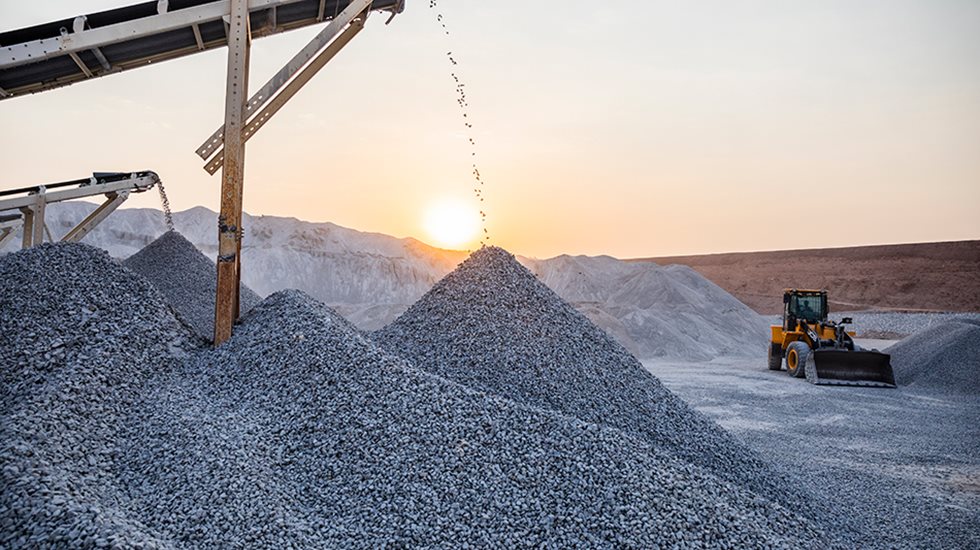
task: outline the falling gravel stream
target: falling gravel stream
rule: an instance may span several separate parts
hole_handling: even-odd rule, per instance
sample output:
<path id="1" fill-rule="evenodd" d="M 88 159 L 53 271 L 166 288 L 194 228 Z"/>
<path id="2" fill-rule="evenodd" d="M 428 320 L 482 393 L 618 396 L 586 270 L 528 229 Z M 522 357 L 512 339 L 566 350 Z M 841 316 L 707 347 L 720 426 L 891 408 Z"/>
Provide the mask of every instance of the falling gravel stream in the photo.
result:
<path id="1" fill-rule="evenodd" d="M 480 206 L 479 214 L 481 219 L 481 245 L 489 245 L 491 241 L 487 225 L 487 221 L 485 197 L 485 181 L 479 167 L 473 119 L 469 110 L 469 105 L 465 84 L 460 75 L 459 62 L 455 53 L 451 50 L 445 54 L 451 68 L 450 75 L 454 83 L 457 103 L 459 108 L 467 140 L 470 148 L 470 152 L 473 183 L 473 193 Z M 448 44 L 452 37 L 444 15 L 439 8 L 437 0 L 430 0 L 429 8 L 436 11 L 436 21 L 439 25 Z"/>
<path id="2" fill-rule="evenodd" d="M 174 231 L 174 223 L 169 198 L 166 192 L 163 182 L 159 181 L 157 184 L 157 189 L 158 191 L 165 223 L 169 231 Z"/>

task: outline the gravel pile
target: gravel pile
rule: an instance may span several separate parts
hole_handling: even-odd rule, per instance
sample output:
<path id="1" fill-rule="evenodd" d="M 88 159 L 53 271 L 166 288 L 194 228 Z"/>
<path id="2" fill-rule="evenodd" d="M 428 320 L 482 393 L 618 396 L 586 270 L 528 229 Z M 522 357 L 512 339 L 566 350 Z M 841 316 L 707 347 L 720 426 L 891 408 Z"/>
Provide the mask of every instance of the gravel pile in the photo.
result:
<path id="1" fill-rule="evenodd" d="M 414 369 L 381 350 L 336 313 L 296 290 L 278 293 L 259 305 L 220 349 L 196 348 L 197 341 L 153 286 L 112 261 L 104 252 L 79 244 L 41 246 L 0 258 L 0 359 L 3 365 L 0 410 L 0 547 L 245 547 L 512 546 L 747 547 L 825 547 L 828 540 L 818 527 L 782 506 L 622 432 L 490 395 Z"/>
<path id="2" fill-rule="evenodd" d="M 691 361 L 708 361 L 720 356 L 755 356 L 759 348 L 765 349 L 769 328 L 761 316 L 727 292 L 691 268 L 681 265 L 659 266 L 655 263 L 622 261 L 607 256 L 593 257 L 564 255 L 546 260 L 518 259 L 540 280 L 560 297 L 581 312 L 600 328 L 606 331 L 638 358 L 668 358 Z"/>
<path id="3" fill-rule="evenodd" d="M 980 322 L 980 313 L 937 313 L 915 312 L 865 311 L 850 312 L 846 311 L 831 311 L 829 318 L 839 320 L 844 317 L 851 317 L 855 323 L 848 329 L 856 331 L 858 338 L 900 339 L 939 324 L 957 320 Z M 771 324 L 781 324 L 781 316 L 765 316 Z"/>
<path id="4" fill-rule="evenodd" d="M 123 265 L 146 278 L 163 293 L 169 303 L 194 329 L 199 336 L 208 340 L 213 337 L 214 331 L 216 280 L 216 265 L 178 232 L 172 230 L 165 233 L 138 252 L 123 261 Z M 240 288 L 240 309 L 243 316 L 260 301 L 259 296 L 243 284 Z"/>
<path id="5" fill-rule="evenodd" d="M 610 426 L 765 497 L 784 504 L 802 514 L 820 517 L 831 512 L 796 489 L 792 480 L 775 475 L 770 466 L 711 421 L 672 394 L 627 351 L 560 298 L 507 252 L 494 246 L 478 250 L 393 323 L 371 336 L 388 351 L 400 355 L 419 368 L 473 388 L 533 406 L 556 411 L 586 422 Z"/>
<path id="6" fill-rule="evenodd" d="M 87 547 L 138 540 L 151 546 L 163 540 L 134 516 L 134 504 L 115 472 L 120 450 L 120 429 L 132 412 L 132 406 L 156 370 L 175 366 L 187 358 L 196 341 L 189 328 L 178 321 L 158 291 L 145 281 L 120 267 L 103 251 L 80 244 L 47 244 L 0 257 L 0 444 L 0 548 Z"/>
<path id="7" fill-rule="evenodd" d="M 888 349 L 897 382 L 901 385 L 947 393 L 980 396 L 980 320 L 958 319 L 939 323 L 904 339 Z"/>
<path id="8" fill-rule="evenodd" d="M 176 372 L 166 374 L 134 409 L 139 416 L 117 466 L 139 508 L 138 520 L 189 546 L 333 547 L 426 546 L 477 547 L 552 546 L 708 547 L 821 546 L 827 543 L 815 527 L 780 506 L 614 430 L 492 396 L 413 369 L 379 349 L 336 313 L 296 290 L 274 294 L 254 310 L 226 344 Z"/>

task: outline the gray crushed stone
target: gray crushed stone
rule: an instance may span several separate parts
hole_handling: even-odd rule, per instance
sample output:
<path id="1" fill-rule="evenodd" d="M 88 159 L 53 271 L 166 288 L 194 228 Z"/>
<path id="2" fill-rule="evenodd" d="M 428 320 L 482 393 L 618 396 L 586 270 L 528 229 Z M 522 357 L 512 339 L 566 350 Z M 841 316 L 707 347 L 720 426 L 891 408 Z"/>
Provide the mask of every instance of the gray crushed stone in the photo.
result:
<path id="1" fill-rule="evenodd" d="M 916 333 L 941 323 L 957 320 L 965 321 L 980 322 L 980 313 L 948 313 L 914 312 L 870 311 L 831 311 L 830 318 L 834 320 L 839 320 L 844 317 L 851 317 L 854 322 L 849 329 L 856 331 L 858 338 L 899 339 Z M 766 316 L 770 324 L 779 324 L 781 320 L 780 316 Z"/>
<path id="2" fill-rule="evenodd" d="M 129 548 L 450 546 L 763 548 L 823 548 L 828 542 L 818 527 L 778 504 L 622 432 L 477 391 L 412 368 L 380 349 L 334 312 L 295 290 L 278 293 L 256 307 L 229 341 L 216 350 L 194 347 L 198 342 L 152 285 L 116 264 L 105 253 L 81 244 L 44 245 L 0 258 L 0 358 L 3 362 L 0 456 L 0 548 L 125 546 Z"/>
<path id="3" fill-rule="evenodd" d="M 194 329 L 197 334 L 209 341 L 213 336 L 216 284 L 216 264 L 198 250 L 195 246 L 178 232 L 170 230 L 133 255 L 123 261 L 123 265 L 147 279 L 162 292 L 170 304 Z M 243 316 L 261 300 L 259 296 L 242 283 L 240 287 L 240 310 Z"/>
<path id="4" fill-rule="evenodd" d="M 897 383 L 914 388 L 952 394 L 980 396 L 980 320 L 960 318 L 935 324 L 903 340 L 888 348 Z"/>
<path id="5" fill-rule="evenodd" d="M 791 511 L 620 432 L 487 394 L 411 368 L 379 348 L 333 311 L 296 290 L 271 295 L 247 317 L 227 343 L 177 371 L 164 374 L 135 407 L 128 440 L 116 466 L 131 495 L 141 503 L 138 520 L 191 547 L 238 545 L 266 547 L 602 547 L 823 547 L 827 542 L 816 527 Z"/>
<path id="6" fill-rule="evenodd" d="M 897 389 L 815 386 L 766 369 L 762 353 L 757 360 L 728 359 L 711 365 L 659 362 L 646 364 L 671 390 L 711 416 L 746 443 L 774 461 L 778 467 L 794 474 L 805 487 L 836 507 L 840 521 L 857 522 L 861 527 L 850 548 L 915 549 L 980 549 L 980 492 L 976 491 L 980 467 L 980 398 L 912 389 L 916 386 L 901 386 Z"/>
<path id="7" fill-rule="evenodd" d="M 126 546 L 136 540 L 148 547 L 165 546 L 165 540 L 135 517 L 133 501 L 115 471 L 121 447 L 120 427 L 156 370 L 173 368 L 188 358 L 197 341 L 188 327 L 179 322 L 158 291 L 149 283 L 120 267 L 104 251 L 81 244 L 47 244 L 0 257 L 0 494 L 0 548 L 17 548 Z"/>
<path id="8" fill-rule="evenodd" d="M 613 427 L 736 484 L 796 510 L 802 517 L 825 518 L 835 515 L 833 510 L 797 488 L 792 477 L 776 475 L 770 465 L 711 421 L 672 394 L 627 351 L 561 299 L 507 252 L 493 246 L 478 250 L 393 323 L 371 335 L 387 351 L 402 356 L 418 368 L 473 388 L 533 406 L 556 411 L 583 421 Z M 854 528 L 845 522 L 839 522 L 842 532 Z"/>

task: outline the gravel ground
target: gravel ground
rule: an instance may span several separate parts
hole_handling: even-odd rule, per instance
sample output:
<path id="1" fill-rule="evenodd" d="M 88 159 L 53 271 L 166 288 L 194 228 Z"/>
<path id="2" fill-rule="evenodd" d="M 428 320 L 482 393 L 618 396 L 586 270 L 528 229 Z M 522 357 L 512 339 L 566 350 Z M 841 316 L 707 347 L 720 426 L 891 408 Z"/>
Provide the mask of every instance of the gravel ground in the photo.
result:
<path id="1" fill-rule="evenodd" d="M 381 350 L 333 311 L 297 291 L 275 294 L 246 315 L 233 338 L 216 350 L 201 346 L 153 286 L 90 246 L 46 245 L 0 258 L 0 322 L 2 370 L 0 547 L 210 547 L 545 546 L 824 548 L 829 542 L 819 527 L 772 501 L 715 476 L 715 472 L 620 431 L 478 391 L 411 368 Z"/>
<path id="2" fill-rule="evenodd" d="M 209 341 L 213 338 L 214 326 L 216 282 L 216 264 L 198 250 L 193 244 L 176 231 L 171 230 L 165 233 L 138 252 L 122 262 L 124 266 L 146 278 L 163 293 L 169 303 L 194 329 L 198 335 Z M 259 296 L 242 283 L 240 287 L 240 308 L 243 315 L 260 301 Z"/>
<path id="3" fill-rule="evenodd" d="M 971 320 L 980 322 L 980 313 L 947 313 L 883 312 L 861 311 L 856 312 L 832 311 L 830 315 L 831 320 L 839 320 L 844 317 L 852 317 L 854 323 L 849 330 L 856 330 L 858 338 L 899 339 L 923 330 L 937 324 L 952 320 Z M 781 324 L 781 316 L 765 316 L 770 324 Z"/>
<path id="4" fill-rule="evenodd" d="M 476 389 L 594 423 L 611 426 L 705 469 L 735 484 L 783 504 L 816 521 L 836 515 L 825 504 L 798 490 L 792 475 L 777 475 L 769 464 L 671 393 L 628 352 L 555 294 L 505 250 L 489 246 L 476 252 L 393 323 L 372 336 L 386 349 L 405 358 L 416 367 Z"/>
<path id="5" fill-rule="evenodd" d="M 921 331 L 900 341 L 888 349 L 898 385 L 912 385 L 916 389 L 934 390 L 946 394 L 959 394 L 969 396 L 980 396 L 980 320 L 964 318 L 936 323 Z"/>
<path id="6" fill-rule="evenodd" d="M 703 364 L 648 362 L 644 364 L 672 391 L 714 419 L 748 445 L 773 460 L 779 468 L 799 476 L 806 489 L 839 506 L 838 517 L 862 525 L 865 534 L 853 543 L 857 548 L 980 548 L 980 395 L 965 396 L 912 387 L 894 389 L 821 387 L 788 377 L 786 373 L 766 370 L 763 351 L 758 361 L 723 359 Z"/>

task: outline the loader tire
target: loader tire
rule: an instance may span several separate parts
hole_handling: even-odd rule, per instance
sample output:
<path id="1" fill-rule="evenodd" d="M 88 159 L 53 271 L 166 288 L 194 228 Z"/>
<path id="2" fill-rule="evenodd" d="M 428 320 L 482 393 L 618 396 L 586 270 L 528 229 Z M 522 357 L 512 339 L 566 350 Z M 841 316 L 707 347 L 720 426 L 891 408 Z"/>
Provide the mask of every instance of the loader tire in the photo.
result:
<path id="1" fill-rule="evenodd" d="M 783 355 L 781 345 L 777 344 L 771 344 L 769 349 L 768 358 L 768 369 L 776 371 L 781 370 L 782 366 Z"/>
<path id="2" fill-rule="evenodd" d="M 811 351 L 809 347 L 805 342 L 795 341 L 788 346 L 786 353 L 787 370 L 790 375 L 797 378 L 801 378 L 805 377 L 805 366 Z"/>

